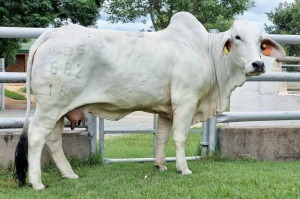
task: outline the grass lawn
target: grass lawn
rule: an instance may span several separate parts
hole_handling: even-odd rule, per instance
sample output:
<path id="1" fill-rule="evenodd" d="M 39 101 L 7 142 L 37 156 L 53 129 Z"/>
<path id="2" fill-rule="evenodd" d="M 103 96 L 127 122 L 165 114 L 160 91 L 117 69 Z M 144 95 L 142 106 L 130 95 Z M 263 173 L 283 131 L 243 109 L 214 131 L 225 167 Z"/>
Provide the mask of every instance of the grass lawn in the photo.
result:
<path id="1" fill-rule="evenodd" d="M 300 190 L 300 175 L 299 171 L 300 165 L 300 161 L 286 162 L 274 162 L 247 160 L 232 160 L 215 157 L 210 159 L 194 161 L 189 162 L 189 168 L 193 171 L 193 175 L 183 176 L 176 173 L 175 163 L 171 162 L 167 163 L 168 171 L 164 172 L 159 172 L 153 167 L 153 163 L 116 163 L 105 165 L 95 164 L 95 159 L 89 163 L 80 163 L 74 160 L 73 163 L 75 172 L 82 178 L 75 180 L 62 179 L 56 169 L 49 166 L 44 169 L 42 181 L 49 188 L 44 191 L 38 192 L 33 190 L 28 187 L 22 188 L 18 188 L 12 178 L 12 172 L 0 171 L 0 198 L 68 198 L 130 198 L 198 198 L 299 198 Z M 122 157 L 151 157 L 152 153 L 152 136 L 148 135 L 134 135 L 130 136 L 114 137 L 106 141 L 107 156 L 119 158 Z M 190 134 L 188 142 L 187 155 L 194 155 L 198 153 L 199 134 Z M 170 156 L 174 155 L 172 143 L 168 147 L 168 153 Z"/>
<path id="2" fill-rule="evenodd" d="M 16 92 L 5 89 L 5 96 L 11 98 L 11 99 L 20 100 L 26 100 L 26 97 Z"/>

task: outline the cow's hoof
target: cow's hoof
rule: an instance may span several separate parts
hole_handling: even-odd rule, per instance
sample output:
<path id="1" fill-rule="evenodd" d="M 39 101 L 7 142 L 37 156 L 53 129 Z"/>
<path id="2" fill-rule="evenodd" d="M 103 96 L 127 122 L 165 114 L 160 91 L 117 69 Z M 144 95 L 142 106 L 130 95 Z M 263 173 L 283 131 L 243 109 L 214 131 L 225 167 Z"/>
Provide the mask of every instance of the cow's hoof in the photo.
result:
<path id="1" fill-rule="evenodd" d="M 80 177 L 78 175 L 74 174 L 70 174 L 66 175 L 63 175 L 63 178 L 72 179 L 77 179 Z"/>
<path id="2" fill-rule="evenodd" d="M 29 186 L 35 190 L 40 191 L 44 190 L 45 188 L 45 187 L 42 183 L 32 184 L 34 183 L 29 183 Z"/>
<path id="3" fill-rule="evenodd" d="M 177 172 L 183 175 L 187 175 L 192 174 L 192 171 L 188 169 L 183 169 L 181 170 L 177 170 Z"/>
<path id="4" fill-rule="evenodd" d="M 160 170 L 158 171 L 166 171 L 167 169 L 168 168 L 164 165 L 155 165 L 156 168 Z"/>

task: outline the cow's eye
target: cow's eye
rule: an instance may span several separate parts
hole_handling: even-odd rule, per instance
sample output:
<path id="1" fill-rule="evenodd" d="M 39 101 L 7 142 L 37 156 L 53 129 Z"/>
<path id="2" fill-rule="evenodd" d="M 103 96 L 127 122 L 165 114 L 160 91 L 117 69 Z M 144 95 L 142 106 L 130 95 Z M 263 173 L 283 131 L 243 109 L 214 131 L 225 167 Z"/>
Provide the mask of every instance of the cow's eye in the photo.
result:
<path id="1" fill-rule="evenodd" d="M 241 40 L 240 36 L 238 34 L 235 38 L 238 40 Z"/>

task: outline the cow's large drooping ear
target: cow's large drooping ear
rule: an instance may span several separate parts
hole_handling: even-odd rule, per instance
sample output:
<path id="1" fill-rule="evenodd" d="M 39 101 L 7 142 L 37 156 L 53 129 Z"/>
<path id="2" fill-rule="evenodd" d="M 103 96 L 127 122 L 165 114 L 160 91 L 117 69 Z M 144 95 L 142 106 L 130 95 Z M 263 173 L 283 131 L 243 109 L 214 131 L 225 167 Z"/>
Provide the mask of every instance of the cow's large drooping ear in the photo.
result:
<path id="1" fill-rule="evenodd" d="M 232 45 L 232 41 L 231 37 L 225 37 L 222 44 L 222 57 L 229 55 L 231 53 Z"/>
<path id="2" fill-rule="evenodd" d="M 262 54 L 266 56 L 272 56 L 270 57 L 280 58 L 285 57 L 285 52 L 283 48 L 275 41 L 269 38 L 262 38 L 261 42 L 261 46 Z"/>

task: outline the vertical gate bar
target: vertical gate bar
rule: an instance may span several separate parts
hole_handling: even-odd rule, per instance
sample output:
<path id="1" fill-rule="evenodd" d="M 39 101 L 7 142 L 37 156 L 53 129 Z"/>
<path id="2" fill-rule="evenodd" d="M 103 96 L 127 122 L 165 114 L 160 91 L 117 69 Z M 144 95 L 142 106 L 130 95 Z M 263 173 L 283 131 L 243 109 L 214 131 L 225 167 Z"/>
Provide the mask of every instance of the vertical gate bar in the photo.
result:
<path id="1" fill-rule="evenodd" d="M 1 110 L 4 111 L 5 109 L 5 90 L 4 85 L 6 84 L 2 83 L 1 84 Z M 0 58 L 1 72 L 5 72 L 5 65 L 4 58 Z"/>
<path id="2" fill-rule="evenodd" d="M 216 145 L 216 138 L 217 140 L 216 134 L 217 136 L 216 131 L 217 117 L 215 116 L 213 117 L 208 120 L 209 130 L 209 145 L 208 145 L 210 156 L 214 151 L 215 153 Z"/>
<path id="3" fill-rule="evenodd" d="M 158 116 L 159 115 L 155 114 L 153 116 L 153 131 L 154 129 L 153 138 L 153 156 L 155 159 L 156 155 L 156 142 L 157 128 L 157 122 Z"/>
<path id="4" fill-rule="evenodd" d="M 103 118 L 99 118 L 99 138 L 100 152 L 102 160 L 103 165 L 105 163 L 104 159 L 105 161 L 105 153 L 104 138 L 105 133 L 104 130 L 104 120 Z"/>
<path id="5" fill-rule="evenodd" d="M 92 115 L 93 114 L 88 114 L 88 134 L 91 140 L 91 153 L 94 154 L 96 153 L 97 140 L 97 136 L 96 132 L 97 126 L 96 127 L 97 121 L 96 116 Z"/>
<path id="6" fill-rule="evenodd" d="M 202 147 L 201 156 L 204 157 L 207 155 L 208 144 L 209 140 L 208 141 L 209 135 L 209 130 L 208 121 L 204 122 L 202 122 L 202 141 L 201 143 Z"/>

